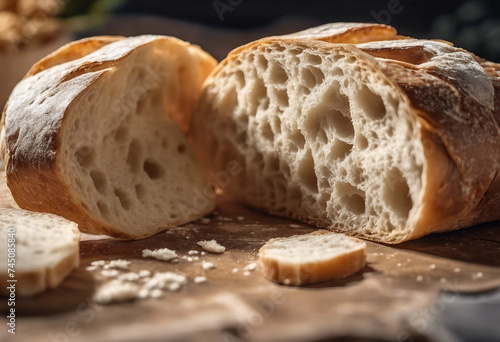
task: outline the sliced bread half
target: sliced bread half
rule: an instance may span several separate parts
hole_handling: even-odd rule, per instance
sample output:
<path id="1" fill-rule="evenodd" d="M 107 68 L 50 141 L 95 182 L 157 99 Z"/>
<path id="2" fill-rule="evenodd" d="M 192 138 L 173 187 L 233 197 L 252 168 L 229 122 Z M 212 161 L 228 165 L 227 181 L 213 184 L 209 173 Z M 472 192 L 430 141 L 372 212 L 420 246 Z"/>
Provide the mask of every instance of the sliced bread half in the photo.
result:
<path id="1" fill-rule="evenodd" d="M 120 238 L 131 239 L 144 238 L 169 227 L 179 225 L 203 216 L 214 209 L 214 197 L 203 166 L 181 131 L 187 125 L 193 107 L 197 100 L 202 82 L 217 62 L 198 47 L 174 38 L 161 36 L 96 37 L 69 44 L 37 63 L 14 90 L 4 111 L 2 135 L 2 153 L 6 168 L 7 183 L 17 204 L 24 209 L 58 214 L 78 223 L 83 232 L 109 235 Z"/>
<path id="2" fill-rule="evenodd" d="M 270 239 L 259 251 L 259 258 L 262 272 L 267 279 L 285 285 L 306 285 L 328 280 L 347 277 L 361 270 L 366 265 L 366 257 L 365 253 L 366 245 L 363 241 L 340 234 L 324 231 L 320 231 L 311 234 L 290 236 L 292 237 Z"/>

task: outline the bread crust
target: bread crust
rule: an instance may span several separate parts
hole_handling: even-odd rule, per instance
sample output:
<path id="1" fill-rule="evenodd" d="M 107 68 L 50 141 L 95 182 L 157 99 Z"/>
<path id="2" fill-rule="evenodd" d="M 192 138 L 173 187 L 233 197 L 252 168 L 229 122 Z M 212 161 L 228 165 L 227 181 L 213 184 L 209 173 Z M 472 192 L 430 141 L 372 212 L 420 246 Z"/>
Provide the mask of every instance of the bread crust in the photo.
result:
<path id="1" fill-rule="evenodd" d="M 423 147 L 425 158 L 422 179 L 423 185 L 417 218 L 407 235 L 394 238 L 380 239 L 370 236 L 363 237 L 388 243 L 397 243 L 416 238 L 434 232 L 450 231 L 480 223 L 500 219 L 500 181 L 498 175 L 500 152 L 500 65 L 483 60 L 462 49 L 456 48 L 444 41 L 419 40 L 398 36 L 394 29 L 375 24 L 357 24 L 347 25 L 339 23 L 284 36 L 264 38 L 233 50 L 212 73 L 204 86 L 209 88 L 211 80 L 227 65 L 235 61 L 241 53 L 251 51 L 274 43 L 318 49 L 326 53 L 349 53 L 366 63 L 376 74 L 382 74 L 387 81 L 411 107 L 409 114 L 420 127 L 420 141 Z M 316 218 L 291 213 L 286 216 L 323 227 L 329 226 Z M 197 147 L 213 161 L 215 151 L 205 139 L 199 138 L 203 143 Z M 195 120 L 192 129 L 200 131 L 199 122 Z M 250 203 L 261 209 L 269 211 L 260 204 Z M 355 235 L 355 230 L 349 233 Z"/>
<path id="2" fill-rule="evenodd" d="M 62 175 L 58 160 L 62 150 L 61 141 L 66 114 L 78 100 L 100 78 L 105 75 L 122 60 L 139 48 L 163 40 L 188 47 L 193 54 L 199 55 L 202 62 L 203 73 L 208 74 L 215 64 L 215 60 L 198 47 L 172 37 L 148 35 L 136 37 L 116 46 L 105 54 L 98 53 L 79 61 L 106 45 L 123 40 L 123 37 L 99 37 L 89 38 L 68 44 L 35 64 L 14 91 L 2 114 L 2 131 L 0 139 L 0 148 L 5 165 L 7 184 L 15 200 L 20 207 L 34 211 L 55 213 L 79 223 L 80 230 L 88 233 L 103 234 L 125 239 L 131 237 L 89 215 L 79 202 L 72 194 Z M 178 123 L 187 127 L 187 121 Z M 189 112 L 191 108 L 185 107 L 184 111 Z M 185 105 L 193 107 L 193 102 Z M 181 119 L 188 121 L 189 117 Z M 41 74 L 45 70 L 49 71 Z"/>

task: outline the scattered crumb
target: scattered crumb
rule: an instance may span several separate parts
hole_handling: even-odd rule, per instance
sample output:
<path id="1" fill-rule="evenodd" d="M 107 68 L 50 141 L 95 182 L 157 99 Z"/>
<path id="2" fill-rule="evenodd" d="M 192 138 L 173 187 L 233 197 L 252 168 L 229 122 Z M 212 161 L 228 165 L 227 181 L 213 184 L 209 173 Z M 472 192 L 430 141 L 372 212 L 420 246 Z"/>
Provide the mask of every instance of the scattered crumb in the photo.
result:
<path id="1" fill-rule="evenodd" d="M 158 289 L 154 289 L 149 293 L 149 297 L 154 298 L 160 298 L 164 296 L 164 294 L 162 290 Z"/>
<path id="2" fill-rule="evenodd" d="M 198 241 L 197 244 L 207 251 L 213 253 L 221 253 L 225 251 L 226 249 L 225 247 L 217 243 L 216 240 L 212 240 L 208 241 L 204 240 L 205 241 Z"/>
<path id="3" fill-rule="evenodd" d="M 435 269 L 436 267 L 436 265 L 434 264 L 432 264 L 428 267 L 431 269 Z"/>
<path id="4" fill-rule="evenodd" d="M 207 278 L 203 276 L 198 276 L 194 278 L 194 282 L 198 284 L 201 283 L 203 283 L 207 281 Z"/>
<path id="5" fill-rule="evenodd" d="M 109 269 L 111 269 L 128 270 L 131 263 L 131 262 L 126 260 L 120 259 L 116 259 L 118 260 L 112 260 L 107 264 L 102 267 L 106 270 Z"/>
<path id="6" fill-rule="evenodd" d="M 180 290 L 181 284 L 179 283 L 172 283 L 168 285 L 168 290 L 171 291 L 177 291 L 179 288 Z"/>
<path id="7" fill-rule="evenodd" d="M 195 250 L 191 250 L 187 253 L 190 255 L 199 254 L 199 251 Z"/>
<path id="8" fill-rule="evenodd" d="M 483 273 L 482 272 L 478 272 L 474 274 L 473 277 L 474 279 L 478 279 L 483 277 Z"/>
<path id="9" fill-rule="evenodd" d="M 138 274 L 140 278 L 150 277 L 151 276 L 151 272 L 148 270 L 140 270 Z"/>
<path id="10" fill-rule="evenodd" d="M 138 281 L 140 278 L 139 274 L 132 272 L 127 272 L 129 273 L 120 274 L 117 278 L 118 280 L 134 282 Z"/>
<path id="11" fill-rule="evenodd" d="M 206 224 L 210 223 L 211 221 L 210 219 L 206 218 L 202 218 L 200 221 L 201 223 Z"/>
<path id="12" fill-rule="evenodd" d="M 100 266 L 104 266 L 106 262 L 103 260 L 100 260 L 96 261 L 92 261 L 91 264 L 92 266 L 96 266 L 96 267 Z"/>
<path id="13" fill-rule="evenodd" d="M 177 258 L 177 256 L 176 252 L 167 248 L 161 248 L 163 249 L 158 249 L 154 250 L 146 249 L 142 251 L 142 256 L 145 257 L 151 257 L 155 258 L 159 260 L 168 261 Z"/>
<path id="14" fill-rule="evenodd" d="M 115 277 L 119 275 L 119 271 L 117 270 L 113 269 L 111 270 L 103 270 L 101 271 L 101 275 L 105 277 Z"/>
<path id="15" fill-rule="evenodd" d="M 183 275 L 171 272 L 161 272 L 153 275 L 143 286 L 148 289 L 167 289 L 171 291 L 174 291 L 180 288 L 180 286 L 186 284 L 188 279 Z"/>
<path id="16" fill-rule="evenodd" d="M 458 267 L 455 267 L 454 269 L 454 273 L 458 273 L 462 270 Z"/>
<path id="17" fill-rule="evenodd" d="M 290 285 L 291 284 L 291 280 L 289 279 L 284 279 L 283 284 L 286 285 Z"/>
<path id="18" fill-rule="evenodd" d="M 400 267 L 403 265 L 401 263 L 397 263 L 397 266 Z"/>
<path id="19" fill-rule="evenodd" d="M 423 276 L 420 275 L 416 277 L 416 281 L 419 282 L 423 281 Z"/>
<path id="20" fill-rule="evenodd" d="M 126 283 L 116 279 L 111 281 L 110 281 L 99 288 L 94 297 L 95 302 L 102 304 L 109 304 L 115 302 L 120 302 L 132 300 L 137 298 L 139 290 L 139 288 L 136 284 Z"/>
<path id="21" fill-rule="evenodd" d="M 192 262 L 193 260 L 193 258 L 192 257 L 188 257 L 185 259 L 189 262 Z"/>
<path id="22" fill-rule="evenodd" d="M 238 272 L 238 268 L 233 268 L 232 271 L 232 273 L 237 273 Z"/>
<path id="23" fill-rule="evenodd" d="M 441 279 L 440 277 L 440 282 L 442 283 L 446 283 L 447 279 L 446 281 L 446 278 L 442 277 Z"/>
<path id="24" fill-rule="evenodd" d="M 145 299 L 149 297 L 150 296 L 150 292 L 149 289 L 143 288 L 141 288 L 138 294 L 138 298 L 143 299 Z"/>
<path id="25" fill-rule="evenodd" d="M 215 267 L 215 266 L 212 262 L 206 261 L 202 261 L 202 268 L 206 270 L 210 269 L 214 269 Z"/>
<path id="26" fill-rule="evenodd" d="M 289 227 L 292 228 L 300 228 L 300 225 L 296 224 L 289 224 Z"/>
<path id="27" fill-rule="evenodd" d="M 249 276 L 250 275 L 250 271 L 244 271 L 243 274 L 245 276 Z"/>
<path id="28" fill-rule="evenodd" d="M 242 216 L 238 216 L 237 219 L 237 220 L 242 221 L 246 219 Z"/>
<path id="29" fill-rule="evenodd" d="M 84 269 L 87 271 L 93 271 L 97 270 L 97 266 L 88 266 Z"/>
<path id="30" fill-rule="evenodd" d="M 220 216 L 219 219 L 221 221 L 229 222 L 234 220 L 233 219 L 233 218 Z"/>
<path id="31" fill-rule="evenodd" d="M 244 270 L 247 271 L 253 271 L 255 270 L 257 265 L 256 264 L 254 261 L 253 263 L 251 263 L 244 267 Z"/>
<path id="32" fill-rule="evenodd" d="M 201 252 L 200 254 L 203 256 L 206 255 L 206 252 L 202 251 Z"/>

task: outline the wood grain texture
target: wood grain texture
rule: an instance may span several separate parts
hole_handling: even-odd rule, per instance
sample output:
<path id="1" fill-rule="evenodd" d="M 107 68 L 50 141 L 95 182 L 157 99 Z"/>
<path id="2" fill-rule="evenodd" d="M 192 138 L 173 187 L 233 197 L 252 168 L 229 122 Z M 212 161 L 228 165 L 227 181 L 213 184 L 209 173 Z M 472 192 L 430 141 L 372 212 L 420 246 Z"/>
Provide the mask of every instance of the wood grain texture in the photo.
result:
<path id="1" fill-rule="evenodd" d="M 17 300 L 18 329 L 15 337 L 7 333 L 5 329 L 0 329 L 0 340 L 5 341 L 253 341 L 383 340 L 394 340 L 407 333 L 417 341 L 432 340 L 432 328 L 418 330 L 411 322 L 417 317 L 430 317 L 433 311 L 432 302 L 441 289 L 450 293 L 484 291 L 500 286 L 500 247 L 498 235 L 490 224 L 455 232 L 433 235 L 398 246 L 387 246 L 367 241 L 367 266 L 359 273 L 346 279 L 329 281 L 307 287 L 292 287 L 280 286 L 265 280 L 258 269 L 244 277 L 243 267 L 251 262 L 256 261 L 258 250 L 268 239 L 312 232 L 317 228 L 284 219 L 269 216 L 219 199 L 218 214 L 210 217 L 210 223 L 197 222 L 169 230 L 144 240 L 126 242 L 110 239 L 93 240 L 86 237 L 81 242 L 81 265 L 56 289 L 33 298 Z M 164 298 L 152 299 L 102 306 L 93 302 L 92 297 L 96 289 L 107 280 L 98 273 L 84 270 L 93 260 L 111 260 L 120 258 L 131 261 L 130 270 L 171 271 L 185 274 L 189 278 L 186 287 L 177 292 L 167 292 Z M 215 239 L 228 249 L 222 254 L 208 254 L 193 262 L 180 259 L 178 264 L 142 258 L 142 249 L 171 248 L 181 256 L 194 249 L 200 250 L 196 241 Z M 214 262 L 216 269 L 203 270 L 201 260 Z M 199 275 L 207 276 L 207 283 L 195 284 L 193 278 Z M 2 312 L 6 309 L 6 300 L 1 300 Z M 232 272 L 233 268 L 239 268 L 237 273 Z"/>

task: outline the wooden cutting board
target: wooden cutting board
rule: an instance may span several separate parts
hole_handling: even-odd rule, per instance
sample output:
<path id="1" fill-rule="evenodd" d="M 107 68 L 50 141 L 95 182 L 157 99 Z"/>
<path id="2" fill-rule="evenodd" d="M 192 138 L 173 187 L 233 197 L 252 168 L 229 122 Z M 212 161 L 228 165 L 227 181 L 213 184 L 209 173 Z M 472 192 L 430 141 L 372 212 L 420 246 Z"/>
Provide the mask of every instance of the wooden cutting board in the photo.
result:
<path id="1" fill-rule="evenodd" d="M 335 340 L 343 341 L 388 340 L 404 341 L 410 335 L 414 341 L 433 339 L 433 320 L 437 314 L 436 295 L 444 289 L 451 300 L 459 292 L 478 292 L 500 287 L 500 223 L 486 224 L 456 232 L 433 235 L 395 246 L 367 242 L 367 266 L 359 273 L 348 278 L 305 287 L 285 287 L 266 281 L 257 269 L 245 275 L 243 267 L 257 260 L 258 249 L 270 238 L 313 232 L 316 228 L 289 220 L 270 216 L 219 198 L 217 212 L 206 220 L 171 229 L 147 239 L 136 241 L 120 241 L 107 238 L 84 235 L 80 244 L 81 252 L 80 268 L 76 270 L 56 289 L 32 298 L 17 298 L 17 335 L 8 334 L 4 323 L 0 329 L 0 341 L 256 341 L 312 341 Z M 130 270 L 136 272 L 145 269 L 155 272 L 170 271 L 187 275 L 188 283 L 178 291 L 166 292 L 164 297 L 102 306 L 92 300 L 97 288 L 109 280 L 96 271 L 85 271 L 92 261 L 123 259 L 131 261 Z M 195 242 L 214 239 L 228 249 L 222 254 L 207 254 L 192 262 L 182 258 L 176 263 L 142 258 L 142 250 L 168 247 L 176 251 L 179 256 L 187 256 L 190 250 L 202 250 Z M 6 207 L 12 203 L 1 180 L 0 200 Z M 201 265 L 202 260 L 213 262 L 216 268 L 204 270 Z M 192 280 L 202 274 L 208 281 L 199 285 Z M 6 299 L 0 298 L 2 311 L 6 311 Z"/>

